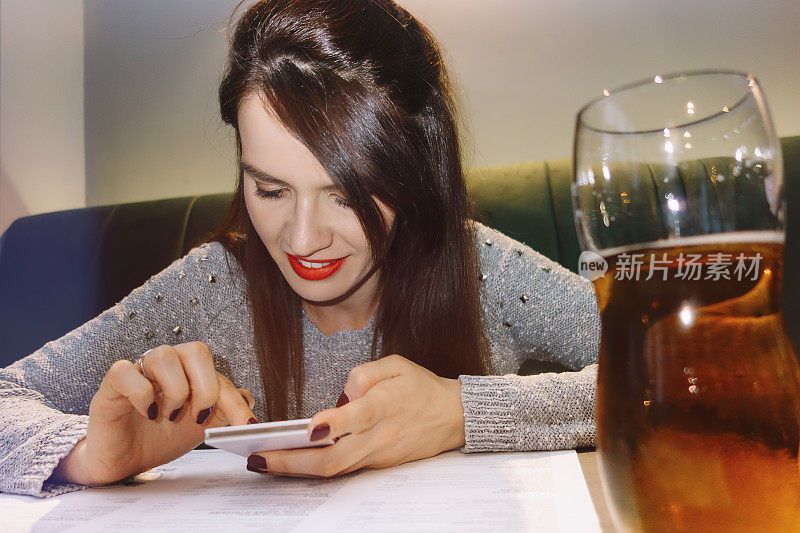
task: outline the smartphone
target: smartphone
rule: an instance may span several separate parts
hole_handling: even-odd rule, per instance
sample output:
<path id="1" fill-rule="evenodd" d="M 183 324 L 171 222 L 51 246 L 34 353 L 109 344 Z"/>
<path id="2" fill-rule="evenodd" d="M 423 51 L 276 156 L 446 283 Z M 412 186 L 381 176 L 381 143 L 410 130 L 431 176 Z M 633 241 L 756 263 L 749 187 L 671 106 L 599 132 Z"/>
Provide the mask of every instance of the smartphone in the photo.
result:
<path id="1" fill-rule="evenodd" d="M 274 450 L 326 446 L 334 443 L 330 439 L 311 442 L 308 438 L 308 429 L 310 418 L 302 419 L 212 428 L 205 429 L 205 444 L 220 449 L 245 457 L 257 452 Z"/>

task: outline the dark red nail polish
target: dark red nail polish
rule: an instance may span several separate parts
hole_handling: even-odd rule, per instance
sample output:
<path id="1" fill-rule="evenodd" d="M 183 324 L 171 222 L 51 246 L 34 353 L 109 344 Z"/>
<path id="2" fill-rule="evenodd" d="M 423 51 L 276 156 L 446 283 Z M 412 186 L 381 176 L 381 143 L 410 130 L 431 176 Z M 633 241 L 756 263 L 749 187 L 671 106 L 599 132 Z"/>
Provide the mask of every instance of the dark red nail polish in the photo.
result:
<path id="1" fill-rule="evenodd" d="M 349 403 L 349 398 L 345 392 L 342 392 L 337 402 L 336 407 L 340 407 L 345 404 Z"/>
<path id="2" fill-rule="evenodd" d="M 148 417 L 150 420 L 154 420 L 157 418 L 158 414 L 158 406 L 156 402 L 153 402 L 149 407 L 147 413 L 148 413 Z"/>
<path id="3" fill-rule="evenodd" d="M 246 468 L 249 471 L 261 474 L 266 474 L 269 472 L 266 470 L 261 470 L 252 466 L 248 464 Z"/>
<path id="4" fill-rule="evenodd" d="M 266 459 L 262 456 L 253 454 L 248 457 L 248 468 L 254 468 L 260 470 L 266 471 L 268 468 Z"/>
<path id="5" fill-rule="evenodd" d="M 175 421 L 180 414 L 182 410 L 183 406 L 180 407 L 173 411 L 169 418 L 170 421 Z"/>
<path id="6" fill-rule="evenodd" d="M 327 424 L 323 424 L 316 426 L 313 430 L 311 434 L 310 439 L 312 441 L 320 440 L 326 437 L 330 434 L 330 426 Z"/>
<path id="7" fill-rule="evenodd" d="M 199 412 L 196 421 L 197 424 L 202 424 L 209 418 L 212 411 L 211 407 L 208 408 L 203 410 Z"/>
<path id="8" fill-rule="evenodd" d="M 257 419 L 253 417 L 252 417 L 248 419 L 247 424 L 254 424 L 258 423 Z"/>

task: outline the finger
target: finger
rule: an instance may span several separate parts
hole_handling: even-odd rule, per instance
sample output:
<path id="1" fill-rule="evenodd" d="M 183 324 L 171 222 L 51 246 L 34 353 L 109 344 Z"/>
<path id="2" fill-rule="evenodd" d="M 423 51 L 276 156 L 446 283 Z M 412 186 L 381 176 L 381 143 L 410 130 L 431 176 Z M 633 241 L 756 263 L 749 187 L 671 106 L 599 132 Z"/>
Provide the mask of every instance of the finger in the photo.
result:
<path id="1" fill-rule="evenodd" d="M 220 385 L 220 393 L 214 413 L 217 416 L 224 418 L 227 423 L 231 425 L 243 425 L 257 421 L 248 403 L 229 378 L 220 374 L 217 374 Z"/>
<path id="2" fill-rule="evenodd" d="M 292 477 L 296 478 L 319 479 L 324 479 L 324 476 L 320 476 L 307 474 L 292 473 L 288 474 L 277 472 L 274 473 L 263 470 L 263 471 L 256 468 L 252 468 L 248 467 L 248 470 L 262 475 L 270 475 Z"/>
<path id="3" fill-rule="evenodd" d="M 238 388 L 237 390 L 240 392 L 247 403 L 249 408 L 252 410 L 255 404 L 255 400 L 254 396 L 248 389 L 244 388 Z"/>
<path id="4" fill-rule="evenodd" d="M 300 477 L 308 476 L 323 477 L 331 477 L 339 474 L 361 460 L 372 451 L 371 438 L 367 435 L 351 435 L 335 444 L 323 447 L 272 451 L 253 454 L 248 458 L 248 466 L 251 471 L 263 470 L 259 473 Z M 265 466 L 255 460 L 254 455 L 262 458 L 267 462 Z"/>
<path id="5" fill-rule="evenodd" d="M 370 361 L 352 368 L 349 373 L 347 381 L 344 388 L 344 392 L 351 401 L 362 396 L 376 384 L 383 380 L 394 377 L 409 369 L 414 363 L 399 355 L 393 354 L 374 361 Z"/>
<path id="6" fill-rule="evenodd" d="M 354 463 L 340 472 L 339 475 L 343 475 L 362 468 L 378 469 L 396 466 L 422 457 L 411 449 L 401 443 L 398 443 L 387 426 L 371 431 L 367 437 L 373 444 L 371 452 L 367 454 L 360 460 Z M 349 435 L 345 440 L 350 439 Z"/>
<path id="7" fill-rule="evenodd" d="M 385 468 L 385 466 L 378 466 L 374 464 L 374 460 L 373 458 L 375 454 L 374 453 L 366 456 L 357 462 L 341 471 L 338 475 L 345 475 L 351 472 L 364 468 Z"/>
<path id="8" fill-rule="evenodd" d="M 313 416 L 309 423 L 308 435 L 310 441 L 315 441 L 339 437 L 348 434 L 357 434 L 369 430 L 379 422 L 395 412 L 398 394 L 393 392 L 394 378 L 375 384 L 364 396 L 351 401 L 340 407 L 321 411 Z"/>
<path id="9" fill-rule="evenodd" d="M 157 405 L 155 401 L 155 390 L 152 383 L 137 370 L 132 362 L 125 360 L 117 360 L 109 369 L 101 383 L 96 397 L 112 402 L 121 398 L 127 399 L 128 403 L 145 418 L 153 419 L 157 418 L 158 412 Z"/>
<path id="10" fill-rule="evenodd" d="M 399 456 L 393 456 L 394 452 L 388 444 L 376 446 L 376 435 L 371 432 L 367 435 L 362 435 L 346 442 L 357 450 L 363 450 L 372 443 L 373 450 L 358 460 L 334 475 L 341 476 L 364 468 L 375 469 L 386 468 L 402 464 L 415 459 L 410 453 Z M 259 472 L 280 476 L 322 478 L 332 476 L 316 475 L 293 472 L 283 472 L 273 469 L 270 465 L 269 472 Z M 279 459 L 272 458 L 272 462 L 277 469 L 282 466 Z M 347 453 L 348 446 L 343 446 L 343 453 Z M 378 436 L 377 441 L 382 439 Z"/>
<path id="11" fill-rule="evenodd" d="M 220 385 L 214 365 L 213 358 L 210 348 L 203 342 L 195 341 L 174 346 L 180 358 L 190 385 L 190 414 L 197 424 L 202 425 L 208 420 L 219 397 Z"/>
<path id="12" fill-rule="evenodd" d="M 146 374 L 151 377 L 151 380 L 157 383 L 156 389 L 160 389 L 163 395 L 161 402 L 161 412 L 172 421 L 176 421 L 182 412 L 190 393 L 190 387 L 184 368 L 177 350 L 173 346 L 163 345 L 150 351 L 142 361 Z"/>
<path id="13" fill-rule="evenodd" d="M 361 459 L 361 460 L 341 471 L 338 475 L 345 475 L 349 473 L 363 468 L 372 469 L 381 469 L 388 468 L 402 464 L 412 460 L 409 456 L 403 459 L 389 460 L 385 458 L 386 453 L 381 453 L 381 451 L 376 451 Z"/>

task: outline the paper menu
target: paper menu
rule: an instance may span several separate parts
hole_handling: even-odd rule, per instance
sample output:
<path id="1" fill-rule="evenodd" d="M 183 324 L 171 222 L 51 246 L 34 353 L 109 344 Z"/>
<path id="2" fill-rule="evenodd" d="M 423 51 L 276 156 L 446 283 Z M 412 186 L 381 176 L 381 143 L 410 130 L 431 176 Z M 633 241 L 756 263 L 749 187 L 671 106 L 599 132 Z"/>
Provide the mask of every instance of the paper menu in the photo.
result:
<path id="1" fill-rule="evenodd" d="M 0 494 L 0 514 L 3 531 L 173 531 L 178 532 L 299 531 L 468 531 L 601 531 L 574 451 L 465 454 L 456 450 L 389 469 L 358 471 L 332 480 L 263 476 L 246 471 L 244 458 L 218 450 L 198 450 L 137 477 L 136 485 L 117 485 L 75 492 L 48 499 Z"/>
<path id="2" fill-rule="evenodd" d="M 465 454 L 454 450 L 427 461 L 409 463 L 393 469 L 365 472 L 342 489 L 336 498 L 325 503 L 309 518 L 298 524 L 294 531 L 319 531 L 319 523 L 335 524 L 334 531 L 527 531 L 600 531 L 600 526 L 574 451 L 554 452 Z"/>

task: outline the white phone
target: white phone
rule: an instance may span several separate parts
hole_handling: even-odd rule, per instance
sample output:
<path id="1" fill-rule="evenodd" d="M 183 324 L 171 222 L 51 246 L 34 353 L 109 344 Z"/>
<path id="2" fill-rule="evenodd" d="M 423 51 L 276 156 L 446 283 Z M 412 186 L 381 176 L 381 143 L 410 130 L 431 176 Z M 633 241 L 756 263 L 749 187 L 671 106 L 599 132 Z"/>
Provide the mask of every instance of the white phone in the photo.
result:
<path id="1" fill-rule="evenodd" d="M 205 444 L 245 457 L 257 452 L 274 450 L 325 446 L 335 443 L 331 439 L 311 442 L 308 437 L 308 426 L 311 418 L 301 419 L 212 428 L 205 429 Z"/>

